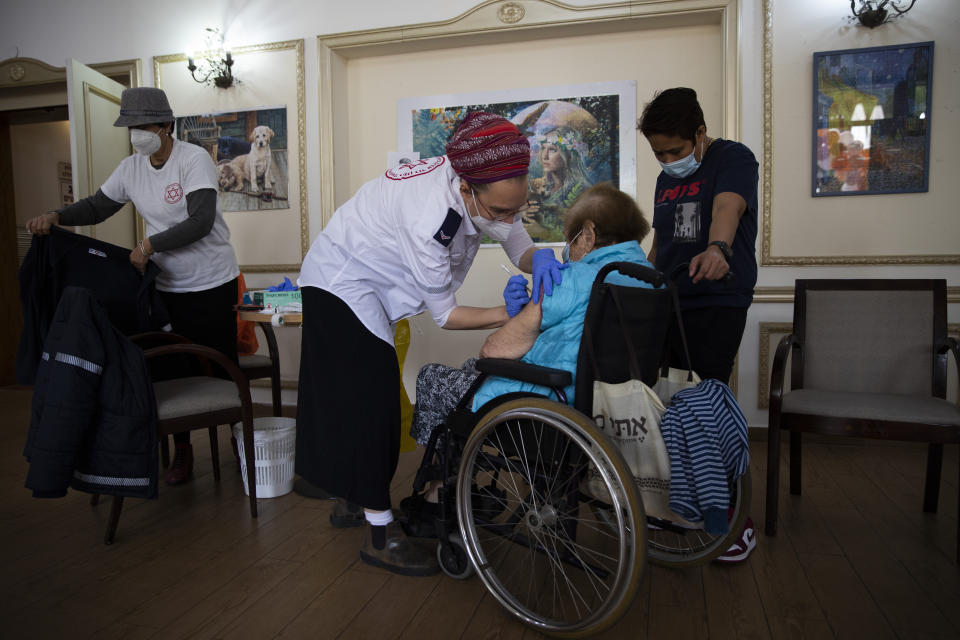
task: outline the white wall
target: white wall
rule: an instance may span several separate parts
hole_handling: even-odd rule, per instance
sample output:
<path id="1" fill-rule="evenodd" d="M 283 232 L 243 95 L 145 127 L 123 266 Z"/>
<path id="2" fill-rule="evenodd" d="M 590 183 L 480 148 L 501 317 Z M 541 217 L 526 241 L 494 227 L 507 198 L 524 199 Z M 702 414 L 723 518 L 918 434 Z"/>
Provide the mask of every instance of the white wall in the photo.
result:
<path id="1" fill-rule="evenodd" d="M 350 149 L 348 162 L 338 166 L 348 174 L 346 189 L 336 194 L 339 201 L 350 195 L 362 184 L 384 170 L 385 150 L 396 148 L 397 121 L 390 109 L 384 118 L 384 105 L 395 105 L 399 98 L 513 89 L 534 86 L 550 86 L 584 82 L 635 81 L 638 105 L 651 98 L 656 89 L 675 84 L 697 87 L 708 122 L 721 129 L 722 61 L 717 52 L 722 50 L 719 23 L 710 24 L 554 38 L 439 49 L 365 57 L 347 61 L 342 84 L 347 88 L 344 147 Z M 427 313 L 413 319 L 413 334 L 405 377 L 411 387 L 420 364 L 434 361 L 458 367 L 467 357 L 475 357 L 486 333 L 473 331 L 449 331 L 438 328 Z M 471 306 L 494 306 L 502 303 L 501 293 L 506 277 L 499 265 L 510 262 L 499 245 L 482 247 L 466 281 L 457 294 L 458 303 Z M 657 165 L 644 138 L 635 131 L 637 150 L 637 198 L 649 219 L 652 214 Z M 657 54 L 671 44 L 704 63 L 696 65 L 663 65 Z M 511 66 L 515 60 L 523 60 L 519 68 Z M 649 249 L 652 233 L 644 244 Z"/>
<path id="2" fill-rule="evenodd" d="M 245 0 L 211 0 L 203 3 L 169 0 L 161 5 L 117 0 L 66 1 L 36 0 L 6 4 L 0 27 L 0 60 L 20 54 L 61 67 L 69 56 L 88 64 L 134 58 L 143 60 L 143 85 L 153 85 L 152 56 L 182 52 L 195 44 L 204 27 L 223 24 L 233 45 L 248 45 L 303 38 L 305 42 L 308 199 L 312 208 L 320 197 L 316 35 L 452 19 L 477 4 L 478 0 L 450 0 L 446 2 L 367 0 L 346 3 L 341 0 L 291 0 L 281 3 Z M 774 76 L 780 97 L 795 95 L 802 111 L 775 119 L 773 158 L 776 207 L 773 220 L 802 220 L 811 204 L 809 196 L 799 193 L 780 199 L 776 194 L 789 194 L 795 179 L 806 186 L 810 178 L 804 169 L 809 148 L 805 137 L 810 125 L 809 109 L 813 51 L 936 39 L 933 131 L 937 180 L 931 182 L 931 198 L 956 212 L 950 179 L 957 174 L 958 95 L 960 4 L 957 0 L 924 0 L 899 22 L 872 30 L 849 26 L 845 19 L 850 5 L 840 0 L 808 0 L 802 3 L 771 0 L 774 7 Z M 740 11 L 741 140 L 763 159 L 762 0 L 741 0 Z M 946 277 L 954 287 L 960 279 L 959 266 L 837 266 L 829 267 L 761 267 L 760 286 L 789 286 L 798 277 Z M 755 303 L 751 309 L 740 355 L 738 394 L 751 425 L 766 424 L 766 412 L 757 408 L 758 322 L 790 320 L 792 311 L 788 304 Z M 843 199 L 860 201 L 860 206 L 897 209 L 905 217 L 913 214 L 911 202 L 879 195 Z M 660 56 L 681 65 L 696 65 L 702 62 L 684 49 L 665 45 Z M 284 343 L 284 376 L 296 375 L 296 344 Z M 952 223 L 927 233 L 954 235 L 960 248 L 960 219 L 954 218 Z M 252 274 L 248 282 L 254 287 L 281 279 L 279 275 Z M 413 332 L 413 340 L 427 339 L 429 318 L 416 320 L 424 335 Z M 602 0 L 567 0 L 567 5 L 582 6 L 605 4 Z M 950 320 L 958 321 L 956 305 L 951 305 Z M 418 363 L 408 361 L 407 380 Z M 798 145 L 790 135 L 798 135 L 804 141 Z M 492 303 L 497 293 L 488 293 Z"/>

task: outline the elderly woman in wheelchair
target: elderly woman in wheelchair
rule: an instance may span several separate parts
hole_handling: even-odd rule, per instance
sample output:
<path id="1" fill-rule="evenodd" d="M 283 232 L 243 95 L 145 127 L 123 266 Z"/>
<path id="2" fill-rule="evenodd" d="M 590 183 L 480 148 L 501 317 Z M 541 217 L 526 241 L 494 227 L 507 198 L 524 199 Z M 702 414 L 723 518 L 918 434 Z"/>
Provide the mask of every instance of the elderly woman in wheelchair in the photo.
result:
<path id="1" fill-rule="evenodd" d="M 512 612 L 544 632 L 588 634 L 606 626 L 627 608 L 640 581 L 645 554 L 642 536 L 646 529 L 642 505 L 629 483 L 630 473 L 622 459 L 587 417 L 570 407 L 576 396 L 574 384 L 585 314 L 597 276 L 607 264 L 628 262 L 655 275 L 639 243 L 651 229 L 633 199 L 607 184 L 590 187 L 567 212 L 565 229 L 570 261 L 561 283 L 538 304 L 528 303 L 506 325 L 488 337 L 480 352 L 481 360 L 470 360 L 460 369 L 434 364 L 423 367 L 417 381 L 417 398 L 412 435 L 428 448 L 415 482 L 414 495 L 402 502 L 410 535 L 437 535 L 440 567 L 454 577 L 468 577 L 476 565 L 487 588 Z M 577 485 L 588 468 L 604 478 L 605 501 L 584 502 Z M 613 271 L 603 279 L 622 286 L 649 287 L 654 285 Z"/>
<path id="2" fill-rule="evenodd" d="M 626 376 L 625 344 L 606 339 L 616 331 L 603 331 L 610 308 L 608 290 L 616 287 L 626 304 L 635 350 L 648 355 L 641 368 L 645 379 L 657 377 L 673 301 L 663 276 L 652 268 L 639 244 L 650 228 L 633 199 L 609 185 L 594 185 L 568 210 L 565 227 L 570 262 L 561 284 L 538 304 L 529 303 L 483 344 L 479 360 L 471 359 L 459 369 L 437 364 L 425 365 L 418 377 L 412 436 L 427 447 L 410 496 L 401 503 L 408 535 L 439 538 L 436 556 L 444 573 L 462 579 L 476 571 L 488 590 L 515 616 L 544 633 L 565 637 L 588 636 L 610 626 L 629 608 L 641 582 L 647 556 L 648 524 L 633 476 L 616 447 L 600 431 L 589 416 L 594 372 L 607 376 Z M 704 559 L 724 542 L 705 541 L 702 530 L 683 549 L 672 541 L 650 554 L 665 563 L 680 566 Z M 688 531 L 659 520 L 648 536 L 665 534 L 680 540 Z M 581 491 L 581 483 L 589 477 L 590 491 Z M 597 348 L 582 349 L 582 339 Z"/>

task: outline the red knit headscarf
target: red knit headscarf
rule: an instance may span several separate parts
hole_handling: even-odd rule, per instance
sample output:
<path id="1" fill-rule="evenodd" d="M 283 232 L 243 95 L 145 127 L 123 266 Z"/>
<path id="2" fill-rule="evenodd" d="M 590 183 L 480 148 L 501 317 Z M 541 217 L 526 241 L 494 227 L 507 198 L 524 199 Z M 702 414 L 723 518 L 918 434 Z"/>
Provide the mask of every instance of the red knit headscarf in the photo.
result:
<path id="1" fill-rule="evenodd" d="M 508 178 L 527 174 L 530 160 L 530 146 L 526 137 L 522 135 L 516 126 L 501 116 L 485 112 L 471 112 L 466 117 L 446 145 L 446 153 L 455 172 L 467 181 L 477 183 L 490 183 Z"/>

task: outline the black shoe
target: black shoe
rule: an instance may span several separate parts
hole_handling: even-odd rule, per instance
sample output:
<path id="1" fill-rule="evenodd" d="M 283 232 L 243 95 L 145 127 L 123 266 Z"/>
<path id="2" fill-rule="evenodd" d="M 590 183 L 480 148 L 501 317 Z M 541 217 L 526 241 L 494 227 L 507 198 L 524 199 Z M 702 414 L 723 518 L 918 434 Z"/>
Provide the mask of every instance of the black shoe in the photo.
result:
<path id="1" fill-rule="evenodd" d="M 419 516 L 433 518 L 439 517 L 440 513 L 440 508 L 438 503 L 429 502 L 425 499 L 424 494 L 414 494 L 401 500 L 400 507 L 401 511 L 409 518 Z"/>
<path id="2" fill-rule="evenodd" d="M 330 522 L 333 527 L 340 528 L 358 527 L 364 525 L 365 521 L 364 509 L 360 506 L 341 498 L 336 498 L 334 506 L 330 515 Z"/>
<path id="3" fill-rule="evenodd" d="M 411 541 L 403 531 L 398 521 L 394 520 L 385 527 L 386 531 L 385 546 L 381 549 L 375 549 L 372 540 L 372 527 L 368 533 L 360 553 L 361 559 L 367 564 L 385 569 L 394 573 L 407 576 L 427 576 L 435 574 L 440 570 L 435 553 L 430 552 Z"/>
<path id="4" fill-rule="evenodd" d="M 420 514 L 411 514 L 401 521 L 401 526 L 406 534 L 410 537 L 415 538 L 439 538 L 437 522 L 438 516 L 427 516 Z"/>

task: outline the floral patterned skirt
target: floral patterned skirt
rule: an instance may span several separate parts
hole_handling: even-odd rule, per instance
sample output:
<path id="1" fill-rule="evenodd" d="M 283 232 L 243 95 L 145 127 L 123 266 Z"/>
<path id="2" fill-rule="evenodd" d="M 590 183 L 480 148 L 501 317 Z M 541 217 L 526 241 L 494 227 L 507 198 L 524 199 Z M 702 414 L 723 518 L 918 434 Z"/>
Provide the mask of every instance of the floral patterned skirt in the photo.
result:
<path id="1" fill-rule="evenodd" d="M 434 429 L 444 423 L 447 417 L 468 391 L 473 383 L 480 374 L 475 368 L 476 358 L 471 358 L 466 361 L 460 369 L 440 364 L 430 364 L 423 366 L 418 374 L 416 385 L 416 400 L 410 434 L 418 444 L 426 445 Z"/>

